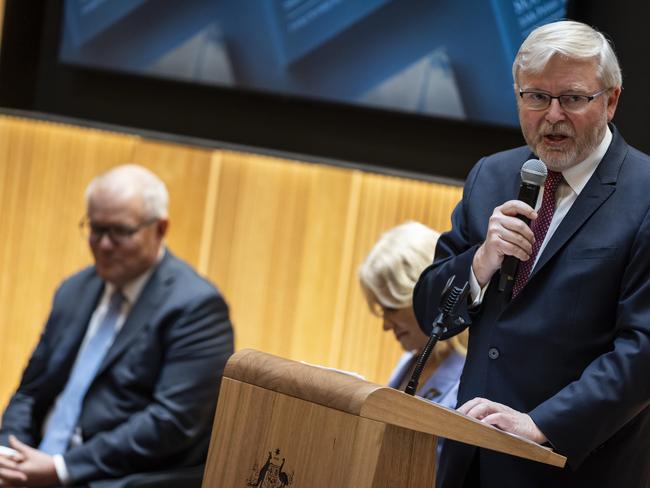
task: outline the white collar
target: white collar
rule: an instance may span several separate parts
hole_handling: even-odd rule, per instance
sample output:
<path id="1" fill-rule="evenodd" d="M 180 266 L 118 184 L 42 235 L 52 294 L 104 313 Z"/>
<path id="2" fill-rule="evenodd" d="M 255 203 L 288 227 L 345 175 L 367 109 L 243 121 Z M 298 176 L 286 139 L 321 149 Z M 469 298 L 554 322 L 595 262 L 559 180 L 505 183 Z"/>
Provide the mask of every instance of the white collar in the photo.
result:
<path id="1" fill-rule="evenodd" d="M 613 137 L 611 132 L 608 126 L 606 126 L 606 131 L 602 140 L 593 152 L 583 161 L 563 171 L 562 174 L 566 182 L 576 194 L 580 194 L 595 171 L 598 165 L 604 156 L 610 144 Z"/>
<path id="2" fill-rule="evenodd" d="M 121 288 L 122 293 L 127 302 L 132 306 L 138 299 L 143 289 L 156 267 L 165 255 L 165 250 L 163 245 L 161 248 L 157 257 L 155 264 L 148 269 L 138 277 L 127 283 Z M 113 284 L 106 282 L 106 284 L 103 298 L 107 299 L 111 297 L 116 288 Z"/>

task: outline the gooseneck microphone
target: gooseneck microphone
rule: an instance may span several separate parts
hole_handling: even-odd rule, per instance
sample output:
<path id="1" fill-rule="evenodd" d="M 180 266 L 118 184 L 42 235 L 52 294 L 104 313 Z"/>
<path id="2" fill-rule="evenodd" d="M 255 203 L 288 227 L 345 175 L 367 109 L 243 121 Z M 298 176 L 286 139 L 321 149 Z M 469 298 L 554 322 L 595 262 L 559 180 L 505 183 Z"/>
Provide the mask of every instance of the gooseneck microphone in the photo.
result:
<path id="1" fill-rule="evenodd" d="M 530 159 L 523 164 L 520 173 L 522 181 L 517 199 L 525 203 L 534 208 L 536 204 L 541 186 L 543 186 L 547 176 L 547 169 L 545 164 L 539 159 Z M 506 256 L 502 263 L 498 288 L 500 292 L 511 292 L 520 261 L 519 259 L 513 256 Z M 530 219 L 522 215 L 516 216 L 528 225 L 530 225 Z"/>
<path id="2" fill-rule="evenodd" d="M 469 293 L 469 283 L 466 281 L 462 287 L 452 286 L 456 275 L 452 275 L 447 282 L 442 292 L 440 300 L 439 312 L 432 325 L 432 331 L 427 343 L 418 357 L 413 373 L 405 389 L 405 393 L 413 396 L 416 392 L 420 376 L 427 361 L 434 347 L 438 341 L 451 325 L 462 326 L 465 322 L 463 318 L 456 312 L 459 304 L 466 300 Z"/>

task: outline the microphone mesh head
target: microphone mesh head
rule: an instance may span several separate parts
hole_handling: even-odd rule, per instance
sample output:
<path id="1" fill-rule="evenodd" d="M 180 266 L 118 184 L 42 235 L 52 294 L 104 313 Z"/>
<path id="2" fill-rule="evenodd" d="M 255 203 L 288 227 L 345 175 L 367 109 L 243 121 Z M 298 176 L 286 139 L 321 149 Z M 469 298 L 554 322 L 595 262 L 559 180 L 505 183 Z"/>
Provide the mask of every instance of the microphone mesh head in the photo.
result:
<path id="1" fill-rule="evenodd" d="M 539 186 L 543 185 L 547 176 L 547 167 L 540 159 L 530 159 L 523 164 L 520 172 L 522 181 L 525 183 Z"/>

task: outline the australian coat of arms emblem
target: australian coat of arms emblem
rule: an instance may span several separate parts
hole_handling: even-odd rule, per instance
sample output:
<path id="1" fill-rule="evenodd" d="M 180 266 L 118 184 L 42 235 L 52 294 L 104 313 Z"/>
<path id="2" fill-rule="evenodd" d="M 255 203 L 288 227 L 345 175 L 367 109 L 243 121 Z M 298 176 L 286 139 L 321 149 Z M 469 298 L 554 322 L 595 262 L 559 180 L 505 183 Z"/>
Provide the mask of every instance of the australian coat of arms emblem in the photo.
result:
<path id="1" fill-rule="evenodd" d="M 293 480 L 293 472 L 289 474 L 284 470 L 285 458 L 280 459 L 280 449 L 276 449 L 273 452 L 269 451 L 267 459 L 260 469 L 256 462 L 252 469 L 251 476 L 248 478 L 246 486 L 250 487 L 269 488 L 281 488 L 289 486 Z"/>

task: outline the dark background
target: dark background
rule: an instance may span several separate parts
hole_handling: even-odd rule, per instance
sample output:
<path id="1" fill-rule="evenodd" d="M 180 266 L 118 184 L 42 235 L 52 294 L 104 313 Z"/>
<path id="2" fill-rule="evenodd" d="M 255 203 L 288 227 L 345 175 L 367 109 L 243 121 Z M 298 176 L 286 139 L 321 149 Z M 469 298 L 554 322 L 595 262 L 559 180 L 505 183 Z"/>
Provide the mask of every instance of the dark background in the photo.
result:
<path id="1" fill-rule="evenodd" d="M 314 161 L 366 166 L 392 173 L 411 173 L 462 180 L 479 157 L 524 143 L 519 131 L 511 128 L 433 118 L 415 115 L 213 87 L 159 79 L 85 69 L 58 63 L 58 49 L 62 8 L 62 0 L 6 0 L 2 45 L 0 53 L 0 106 L 8 113 L 27 111 L 38 117 L 63 118 L 84 125 L 107 124 L 136 132 L 215 147 L 234 147 L 255 152 L 267 152 Z M 568 17 L 586 22 L 606 33 L 613 42 L 623 69 L 624 89 L 615 122 L 628 142 L 645 152 L 650 152 L 650 137 L 644 123 L 650 108 L 650 37 L 647 33 L 650 16 L 650 3 L 626 0 L 615 3 L 574 0 L 568 3 Z"/>

